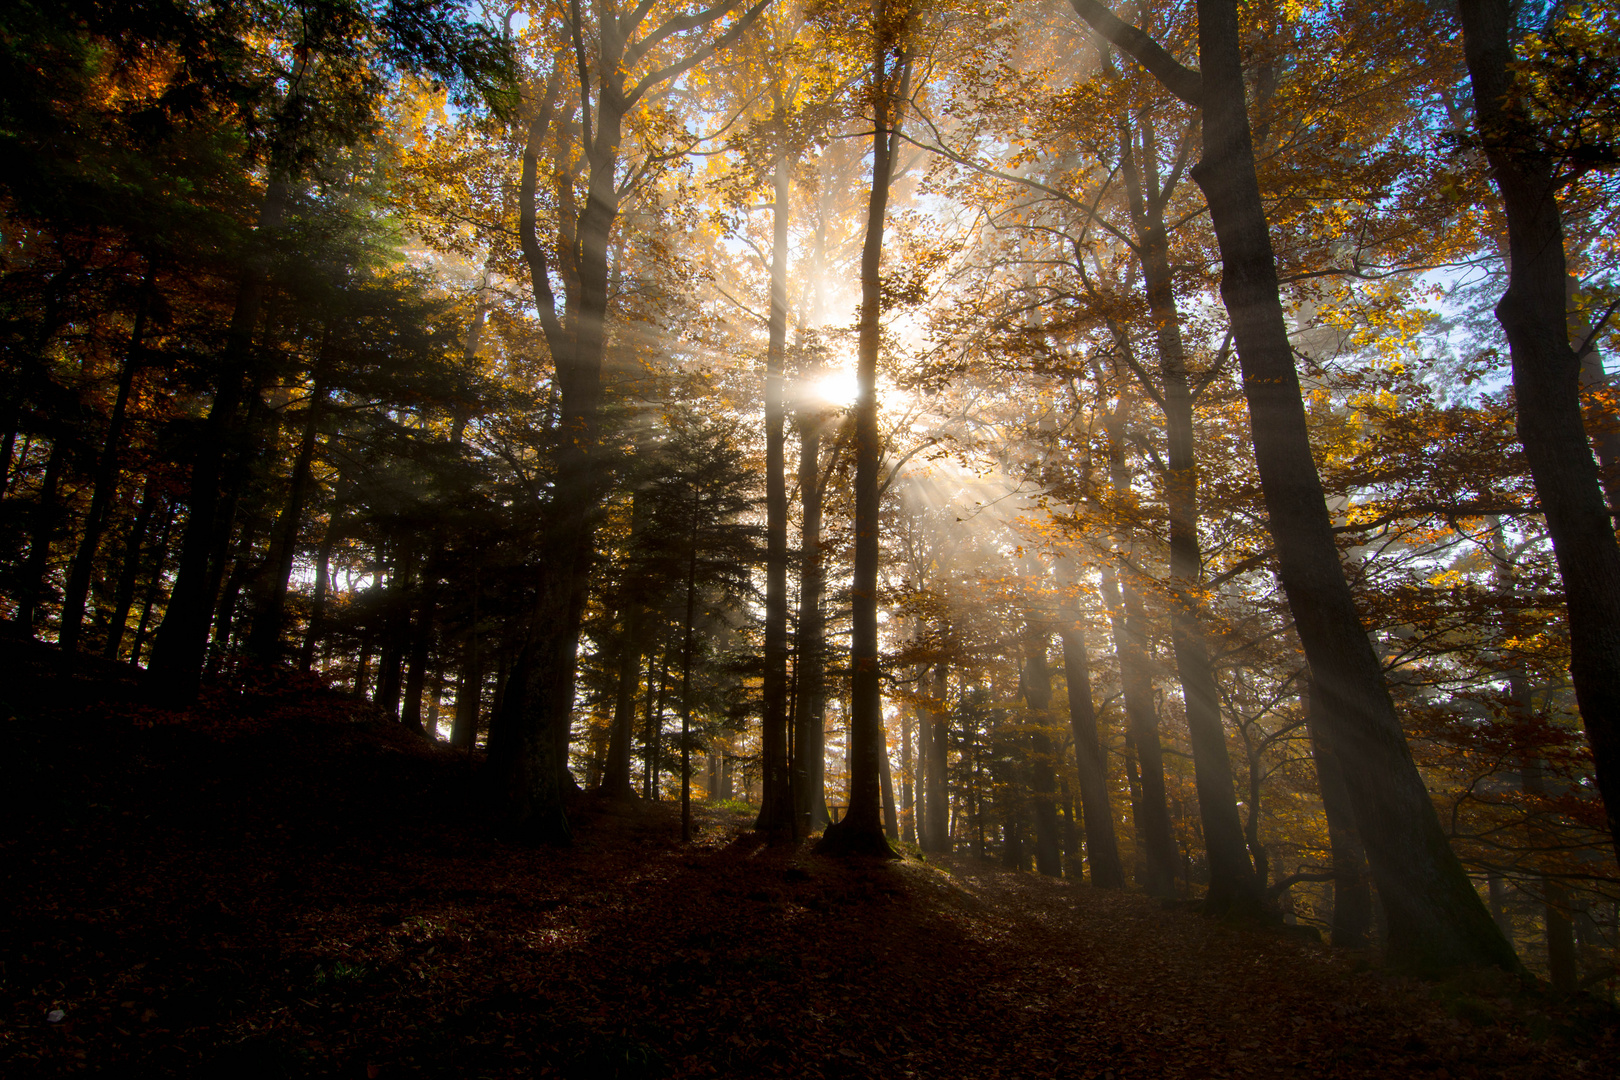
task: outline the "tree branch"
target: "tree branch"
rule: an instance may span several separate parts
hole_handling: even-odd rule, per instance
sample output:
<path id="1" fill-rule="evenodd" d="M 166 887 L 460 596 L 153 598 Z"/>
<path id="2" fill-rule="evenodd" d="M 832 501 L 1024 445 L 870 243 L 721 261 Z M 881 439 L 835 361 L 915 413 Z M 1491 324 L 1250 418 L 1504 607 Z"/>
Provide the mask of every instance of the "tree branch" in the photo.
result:
<path id="1" fill-rule="evenodd" d="M 1295 873 L 1269 886 L 1267 890 L 1268 895 L 1274 898 L 1280 895 L 1295 884 L 1305 882 L 1327 882 L 1334 881 L 1336 876 L 1331 873 Z"/>
<path id="2" fill-rule="evenodd" d="M 1105 39 L 1135 60 L 1157 78 L 1166 90 L 1187 104 L 1196 107 L 1201 107 L 1202 81 L 1200 73 L 1183 65 L 1150 36 L 1134 26 L 1119 19 L 1107 5 L 1096 0 L 1069 0 L 1078 15 Z"/>
<path id="3" fill-rule="evenodd" d="M 652 87 L 681 75 L 716 53 L 728 48 L 744 33 L 773 0 L 759 0 L 743 13 L 733 25 L 711 43 L 698 49 L 684 59 L 652 72 L 642 79 L 627 96 L 626 102 L 633 105 Z M 734 3 L 714 10 L 713 16 L 700 20 L 696 25 L 711 22 L 736 8 Z M 639 44 L 648 45 L 650 41 Z"/>

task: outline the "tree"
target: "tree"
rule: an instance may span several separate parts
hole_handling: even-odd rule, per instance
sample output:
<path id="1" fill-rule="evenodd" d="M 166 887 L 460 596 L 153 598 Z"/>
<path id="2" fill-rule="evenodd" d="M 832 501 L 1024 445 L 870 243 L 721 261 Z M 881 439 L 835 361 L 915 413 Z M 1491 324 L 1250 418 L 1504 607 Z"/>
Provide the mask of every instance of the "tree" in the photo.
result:
<path id="1" fill-rule="evenodd" d="M 754 476 L 745 468 L 735 420 L 709 420 L 684 409 L 670 412 L 665 428 L 638 470 L 644 527 L 633 557 L 647 581 L 661 581 L 666 595 L 676 599 L 680 611 L 673 621 L 678 634 L 679 678 L 682 842 L 691 840 L 691 758 L 698 735 L 695 720 L 698 691 L 694 678 L 704 637 L 711 638 L 737 621 L 750 591 L 749 570 L 758 555 L 760 530 L 742 519 L 757 507 Z"/>
<path id="2" fill-rule="evenodd" d="M 515 692 L 492 733 L 488 769 L 495 800 L 514 830 L 541 840 L 567 842 L 570 835 L 561 799 L 565 784 L 568 720 L 572 712 L 577 644 L 589 581 L 594 523 L 600 498 L 600 420 L 607 327 L 611 235 L 624 195 L 618 175 L 626 119 L 633 109 L 662 95 L 664 88 L 734 42 L 760 14 L 768 0 L 745 7 L 737 0 L 672 13 L 649 25 L 650 4 L 621 13 L 615 4 L 596 9 L 596 26 L 586 26 L 577 3 L 558 15 L 567 40 L 552 55 L 548 81 L 531 96 L 520 189 L 519 238 L 556 376 L 561 432 L 542 548 L 545 567 L 526 644 L 517 662 Z M 585 163 L 586 200 L 576 215 L 563 208 L 556 247 L 549 254 L 538 233 L 536 206 L 540 154 L 554 120 L 561 129 L 568 120 L 568 99 L 560 99 L 564 77 L 578 81 L 570 98 L 577 103 L 579 144 Z M 555 271 L 567 285 L 567 304 L 560 314 L 551 279 Z M 722 33 L 703 36 L 729 19 Z M 595 77 L 588 53 L 595 52 Z"/>
<path id="3" fill-rule="evenodd" d="M 1193 71 L 1096 0 L 1072 0 L 1076 11 L 1111 42 L 1142 64 L 1182 100 L 1201 111 L 1204 157 L 1190 173 L 1206 196 L 1222 259 L 1222 297 L 1230 316 L 1252 420 L 1256 455 L 1283 585 L 1324 702 L 1323 723 L 1347 764 L 1347 773 L 1364 778 L 1350 790 L 1388 919 L 1393 953 L 1417 969 L 1486 963 L 1516 970 L 1518 963 L 1448 845 L 1415 766 L 1344 577 L 1311 450 L 1278 287 L 1276 267 L 1255 170 L 1236 8 L 1223 0 L 1200 0 L 1198 11 L 1200 71 Z"/>
<path id="4" fill-rule="evenodd" d="M 883 748 L 877 621 L 879 541 L 879 467 L 882 448 L 879 438 L 876 382 L 883 300 L 881 269 L 885 213 L 898 142 L 899 106 L 909 95 L 911 64 L 907 31 L 915 13 L 905 6 L 876 5 L 868 40 L 872 58 L 867 90 L 874 120 L 872 177 L 862 260 L 856 403 L 852 411 L 855 430 L 855 559 L 853 589 L 850 805 L 842 819 L 827 829 L 817 850 L 833 853 L 892 855 L 882 826 L 880 788 Z"/>
<path id="5" fill-rule="evenodd" d="M 244 118 L 252 130 L 265 133 L 248 164 L 263 166 L 265 172 L 253 243 L 238 275 L 235 301 L 219 355 L 205 433 L 193 463 L 187 501 L 189 510 L 175 583 L 154 650 L 153 675 L 171 701 L 190 701 L 201 677 L 207 632 L 251 435 L 239 414 L 260 385 L 252 351 L 269 278 L 269 260 L 282 234 L 287 207 L 305 167 L 330 146 L 359 142 L 369 131 L 383 78 L 401 71 L 436 75 L 467 87 L 499 91 L 506 59 L 482 28 L 468 23 L 448 4 L 428 3 L 366 11 L 342 3 L 311 5 L 295 13 L 270 9 L 266 38 L 296 43 L 293 49 L 262 59 L 272 74 L 260 88 L 255 111 Z"/>
<path id="6" fill-rule="evenodd" d="M 1459 7 L 1480 138 L 1501 198 L 1508 226 L 1508 288 L 1495 310 L 1510 345 L 1519 432 L 1551 536 L 1565 588 L 1571 639 L 1570 669 L 1609 816 L 1610 831 L 1620 853 L 1620 549 L 1582 417 L 1580 361 L 1570 343 L 1567 307 L 1568 275 L 1555 153 L 1536 129 L 1523 88 L 1513 72 L 1513 7 L 1505 0 L 1464 0 Z"/>
<path id="7" fill-rule="evenodd" d="M 1099 743 L 1089 667 L 1089 653 L 1078 606 L 1062 605 L 1060 626 L 1066 687 L 1082 806 L 1088 861 L 1093 885 L 1104 888 L 1124 888 L 1124 876 L 1119 857 L 1108 787 L 1106 763 Z"/>

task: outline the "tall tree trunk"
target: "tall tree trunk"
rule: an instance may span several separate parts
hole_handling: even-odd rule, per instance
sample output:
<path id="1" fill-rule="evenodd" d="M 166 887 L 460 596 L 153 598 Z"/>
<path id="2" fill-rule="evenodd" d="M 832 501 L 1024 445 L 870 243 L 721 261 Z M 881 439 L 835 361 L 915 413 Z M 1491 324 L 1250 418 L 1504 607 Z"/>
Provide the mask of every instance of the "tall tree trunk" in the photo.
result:
<path id="1" fill-rule="evenodd" d="M 408 669 L 401 720 L 407 727 L 436 739 L 437 733 L 423 724 L 422 703 L 430 653 L 435 637 L 435 622 L 442 557 L 441 543 L 436 536 L 433 540 L 433 552 L 426 560 L 416 591 L 416 613 L 411 629 Z"/>
<path id="2" fill-rule="evenodd" d="M 1139 598 L 1131 587 L 1122 588 L 1112 567 L 1105 566 L 1102 573 L 1102 592 L 1109 611 L 1131 742 L 1135 750 L 1139 791 L 1134 814 L 1142 877 L 1138 883 L 1152 895 L 1162 898 L 1173 898 L 1179 858 L 1169 813 L 1158 724 L 1144 631 L 1145 617 Z"/>
<path id="3" fill-rule="evenodd" d="M 1062 824 L 1064 876 L 1077 880 L 1083 880 L 1081 857 L 1080 826 L 1076 819 L 1077 814 L 1072 793 L 1066 777 L 1059 776 L 1060 805 Z"/>
<path id="4" fill-rule="evenodd" d="M 829 853 L 894 855 L 883 833 L 880 786 L 883 743 L 877 621 L 877 582 L 880 553 L 880 493 L 878 475 L 882 451 L 876 391 L 876 371 L 881 342 L 882 289 L 881 266 L 885 218 L 898 132 L 893 118 L 909 76 L 909 61 L 900 61 L 900 72 L 890 72 L 890 58 L 895 45 L 884 23 L 888 17 L 885 3 L 879 2 L 879 26 L 873 40 L 871 102 L 874 110 L 873 171 L 861 268 L 862 299 L 858 330 L 857 397 L 852 411 L 855 430 L 855 534 L 852 590 L 850 772 L 849 806 L 842 820 L 827 829 L 817 849 Z"/>
<path id="5" fill-rule="evenodd" d="M 1133 804 L 1142 887 L 1160 898 L 1173 898 L 1180 857 L 1169 812 L 1154 690 L 1147 615 L 1138 590 L 1129 580 L 1122 581 L 1112 565 L 1102 567 L 1102 593 L 1110 615 L 1128 723 L 1129 739 L 1135 748 L 1139 782 Z M 1131 498 L 1131 478 L 1125 454 L 1126 431 L 1129 423 L 1130 399 L 1122 396 L 1116 407 L 1104 416 L 1110 482 L 1115 498 Z"/>
<path id="6" fill-rule="evenodd" d="M 755 829 L 769 833 L 792 833 L 794 826 L 794 810 L 788 758 L 787 674 L 788 629 L 787 568 L 787 501 L 785 472 L 784 369 L 787 314 L 788 237 L 790 188 L 789 162 L 784 152 L 776 160 L 773 175 L 773 237 L 768 344 L 765 381 L 766 515 L 767 539 L 762 731 L 761 738 L 762 802 Z"/>
<path id="7" fill-rule="evenodd" d="M 1110 798 L 1106 764 L 1098 737 L 1097 720 L 1091 692 L 1088 648 L 1078 610 L 1070 606 L 1060 624 L 1071 726 L 1076 750 L 1076 765 L 1091 882 L 1095 887 L 1119 889 L 1125 887 L 1124 874 L 1120 859 Z"/>
<path id="8" fill-rule="evenodd" d="M 290 193 L 287 178 L 273 173 L 266 189 L 257 230 L 258 249 L 246 260 L 239 280 L 236 301 L 220 363 L 214 399 L 196 447 L 187 497 L 188 517 L 182 538 L 175 582 L 153 649 L 149 675 L 165 699 L 183 705 L 195 699 L 206 661 L 209 626 L 218 587 L 217 569 L 223 564 L 221 534 L 222 503 L 234 504 L 234 492 L 222 492 L 222 484 L 231 483 L 230 456 L 240 451 L 242 436 L 237 416 L 249 387 L 253 337 L 268 282 L 268 260 L 270 241 L 280 231 Z"/>
<path id="9" fill-rule="evenodd" d="M 402 690 L 402 669 L 406 652 L 409 646 L 412 580 L 415 572 L 415 555 L 408 542 L 397 551 L 384 606 L 387 613 L 378 673 L 378 687 L 374 702 L 393 720 L 401 719 L 399 707 Z"/>
<path id="10" fill-rule="evenodd" d="M 213 627 L 211 647 L 205 670 L 206 677 L 216 679 L 226 668 L 232 651 L 231 647 L 232 637 L 237 625 L 237 617 L 241 604 L 243 587 L 251 576 L 250 565 L 254 538 L 252 526 L 255 522 L 249 521 L 244 531 L 236 554 L 231 560 L 220 591 Z"/>
<path id="11" fill-rule="evenodd" d="M 1569 916 L 1570 902 L 1569 890 L 1562 881 L 1544 873 L 1541 878 L 1543 920 L 1548 961 L 1549 982 L 1554 990 L 1560 993 L 1573 993 L 1578 987 L 1578 966 L 1573 924 Z M 1544 766 L 1540 759 L 1532 755 L 1521 761 L 1520 775 L 1522 791 L 1538 799 L 1545 796 Z M 1532 841 L 1539 847 L 1555 848 L 1559 841 L 1545 829 L 1532 827 Z M 1517 680 L 1510 680 L 1510 692 L 1527 706 L 1529 694 L 1527 685 L 1521 674 Z M 1527 718 L 1530 710 L 1521 705 L 1522 712 Z"/>
<path id="12" fill-rule="evenodd" d="M 661 794 L 659 779 L 661 768 L 660 755 L 666 699 L 669 681 L 669 649 L 667 643 L 661 651 L 662 661 L 658 674 L 658 690 L 656 696 L 650 691 L 653 678 L 653 668 L 658 659 L 657 655 L 649 655 L 649 692 L 647 706 L 645 744 L 646 763 L 644 777 L 644 797 L 649 801 L 658 801 Z"/>
<path id="13" fill-rule="evenodd" d="M 819 465 L 820 434 L 826 418 L 813 410 L 800 416 L 799 481 L 802 505 L 800 592 L 795 665 L 796 694 L 794 725 L 795 760 L 793 764 L 795 833 L 806 837 L 828 825 L 825 791 L 825 627 L 822 599 L 824 577 L 821 544 L 823 481 Z"/>
<path id="14" fill-rule="evenodd" d="M 1051 718 L 1052 685 L 1047 656 L 1050 632 L 1032 620 L 1027 620 L 1024 645 L 1025 659 L 1023 686 L 1025 701 L 1030 711 L 1031 730 L 1031 800 L 1034 814 L 1036 868 L 1041 875 L 1062 877 L 1061 839 L 1056 802 L 1056 773 L 1054 748 L 1048 729 Z"/>
<path id="15" fill-rule="evenodd" d="M 950 735 L 948 697 L 948 671 L 945 662 L 939 661 L 933 666 L 929 708 L 925 723 L 931 730 L 927 752 L 929 756 L 925 808 L 931 845 L 924 850 L 949 853 L 954 847 L 950 823 L 950 807 L 948 777 L 948 759 Z"/>
<path id="16" fill-rule="evenodd" d="M 600 437 L 611 233 L 620 202 L 616 174 L 626 99 L 624 93 L 603 92 L 596 106 L 596 129 L 585 150 L 589 166 L 586 204 L 579 215 L 575 232 L 577 263 L 559 269 L 577 285 L 569 297 L 567 327 L 559 322 L 548 260 L 535 229 L 538 157 L 554 107 L 555 80 L 529 129 L 520 182 L 520 244 L 554 366 L 560 406 L 559 428 L 569 436 L 559 440 L 551 503 L 540 542 L 542 572 L 523 657 L 517 667 L 523 672 L 522 710 L 503 709 L 492 726 L 487 764 L 501 811 L 512 828 L 540 840 L 568 844 L 572 839 L 561 797 L 574 784 L 567 770 L 579 638 L 590 576 L 595 525 L 603 488 Z M 550 741 L 543 763 L 528 758 L 543 741 Z"/>
<path id="17" fill-rule="evenodd" d="M 58 486 L 68 458 L 61 437 L 52 440 L 52 446 L 31 521 L 28 554 L 22 566 L 18 602 L 18 624 L 25 635 L 34 636 L 34 624 L 40 617 L 45 591 L 50 549 L 59 523 Z"/>
<path id="18" fill-rule="evenodd" d="M 1000 822 L 1001 838 L 1001 863 L 1006 870 L 1023 871 L 1025 862 L 1024 845 L 1025 783 L 1023 773 L 1028 759 L 1023 747 L 1009 735 L 1005 713 L 991 721 L 988 750 L 992 806 Z M 993 678 L 990 690 L 993 696 L 996 689 Z"/>
<path id="19" fill-rule="evenodd" d="M 901 777 L 899 809 L 902 821 L 901 838 L 905 843 L 917 844 L 915 786 L 916 769 L 914 765 L 912 731 L 914 710 L 908 707 L 901 715 L 902 748 L 901 753 Z"/>
<path id="20" fill-rule="evenodd" d="M 330 589 L 330 563 L 334 547 L 343 534 L 345 523 L 345 505 L 340 501 L 335 501 L 329 513 L 328 523 L 317 550 L 314 587 L 309 620 L 299 654 L 299 670 L 309 672 L 313 666 L 316 647 L 325 631 L 327 601 Z"/>
<path id="21" fill-rule="evenodd" d="M 635 715 L 636 695 L 640 679 L 641 662 L 639 620 L 633 615 L 635 621 L 622 628 L 616 679 L 615 702 L 606 763 L 600 788 L 601 793 L 612 798 L 634 799 L 635 794 L 631 776 L 631 747 Z"/>
<path id="22" fill-rule="evenodd" d="M 166 503 L 162 523 L 150 548 L 152 555 L 144 589 L 142 593 L 142 610 L 132 642 L 129 662 L 139 666 L 143 647 L 146 643 L 152 615 L 164 576 L 164 570 L 169 550 L 169 540 L 172 535 L 177 515 L 177 508 L 171 503 Z"/>
<path id="23" fill-rule="evenodd" d="M 206 660 L 205 675 L 212 678 L 221 671 L 232 653 L 240 653 L 244 635 L 236 631 L 242 591 L 250 584 L 261 580 L 265 571 L 265 559 L 256 555 L 261 533 L 273 541 L 274 523 L 267 505 L 251 500 L 238 528 L 238 511 L 257 462 L 271 457 L 278 452 L 272 432 L 279 432 L 281 418 L 265 404 L 261 381 L 256 379 L 250 389 L 239 449 L 229 460 L 229 467 L 221 485 L 224 490 L 216 521 L 218 531 L 207 583 L 213 595 L 220 598 L 216 607 L 213 646 Z"/>
<path id="24" fill-rule="evenodd" d="M 1342 764 L 1325 735 L 1326 728 L 1321 722 L 1322 701 L 1313 678 L 1307 693 L 1307 728 L 1329 835 L 1333 881 L 1332 943 L 1337 947 L 1364 948 L 1369 944 L 1373 910 L 1364 848 L 1355 824 Z"/>
<path id="25" fill-rule="evenodd" d="M 917 714 L 916 761 L 916 777 L 914 811 L 916 826 L 916 841 L 920 849 L 926 852 L 935 850 L 940 841 L 932 830 L 933 821 L 930 801 L 932 758 L 932 714 L 930 709 L 919 707 Z M 929 674 L 926 668 L 919 677 L 919 692 L 926 688 L 922 682 Z"/>
<path id="26" fill-rule="evenodd" d="M 370 676 L 370 665 L 374 644 L 374 630 L 368 625 L 361 632 L 357 653 L 351 692 L 357 699 L 366 700 L 369 692 Z"/>
<path id="27" fill-rule="evenodd" d="M 1172 637 L 1193 755 L 1196 787 L 1210 874 L 1204 909 L 1212 915 L 1264 916 L 1270 907 L 1263 893 L 1264 882 L 1250 862 L 1237 809 L 1233 776 L 1204 629 L 1200 591 L 1202 556 L 1198 536 L 1198 471 L 1193 402 L 1169 256 L 1168 235 L 1163 216 L 1165 193 L 1160 191 L 1154 165 L 1156 154 L 1150 121 L 1141 125 L 1142 141 L 1140 166 L 1129 125 L 1121 125 L 1122 163 L 1138 238 L 1138 251 L 1159 360 L 1168 449 L 1165 483 L 1170 525 L 1169 557 Z"/>
<path id="28" fill-rule="evenodd" d="M 247 651 L 256 662 L 269 667 L 280 663 L 283 657 L 282 633 L 285 621 L 286 600 L 300 532 L 313 484 L 313 458 L 328 388 L 318 383 L 311 394 L 285 500 L 274 525 L 269 549 L 256 591 L 255 613 L 248 638 Z"/>
<path id="29" fill-rule="evenodd" d="M 1585 425 L 1598 461 L 1601 485 L 1612 518 L 1620 518 L 1620 411 L 1596 341 L 1596 329 L 1579 306 L 1579 280 L 1574 273 L 1566 275 L 1566 299 L 1569 333 L 1579 363 Z"/>
<path id="30" fill-rule="evenodd" d="M 881 782 L 880 786 L 882 802 L 884 834 L 891 843 L 899 841 L 899 823 L 898 808 L 892 774 L 892 770 L 886 747 L 886 733 L 884 750 L 879 759 L 881 772 Z"/>
<path id="31" fill-rule="evenodd" d="M 79 546 L 69 572 L 65 590 L 59 632 L 59 644 L 65 657 L 77 652 L 95 562 L 109 510 L 116 495 L 120 474 L 119 461 L 129 398 L 140 367 L 147 320 L 152 273 L 149 268 L 142 290 L 142 296 L 121 369 L 103 448 L 97 464 L 92 499 L 82 526 Z"/>
<path id="32" fill-rule="evenodd" d="M 456 695 L 456 710 L 452 724 L 451 745 L 457 748 L 471 751 L 476 745 L 479 723 L 484 675 L 484 662 L 480 648 L 480 610 L 481 590 L 477 564 L 475 562 L 471 614 L 463 635 L 461 663 Z"/>
<path id="33" fill-rule="evenodd" d="M 1198 0 L 1200 72 L 1190 72 L 1139 31 L 1120 23 L 1098 0 L 1071 0 L 1072 5 L 1108 39 L 1136 57 L 1178 95 L 1201 109 L 1204 155 L 1191 174 L 1206 196 L 1222 262 L 1222 293 L 1240 362 L 1259 472 L 1281 579 L 1305 654 L 1322 691 L 1324 724 L 1345 765 L 1353 806 L 1388 922 L 1390 955 L 1414 970 L 1441 970 L 1471 964 L 1490 964 L 1517 971 L 1520 966 L 1450 847 L 1408 748 L 1378 661 L 1360 619 L 1342 568 L 1319 476 L 1316 471 L 1257 177 L 1246 100 L 1235 0 Z M 1580 432 L 1578 407 L 1573 430 Z"/>
<path id="34" fill-rule="evenodd" d="M 607 760 L 599 792 L 610 798 L 634 800 L 636 795 L 631 774 L 632 745 L 634 738 L 636 692 L 639 687 L 644 630 L 648 614 L 640 595 L 632 588 L 626 590 L 620 603 L 619 622 L 620 636 L 614 711 L 610 732 Z M 645 501 L 632 495 L 629 549 L 634 550 L 646 527 Z"/>
<path id="35" fill-rule="evenodd" d="M 1540 144 L 1513 74 L 1513 5 L 1507 0 L 1462 0 L 1459 7 L 1479 129 L 1494 179 L 1501 194 L 1508 226 L 1509 284 L 1495 311 L 1509 342 L 1517 411 L 1517 427 L 1548 527 L 1565 592 L 1569 623 L 1571 679 L 1594 759 L 1597 782 L 1604 799 L 1612 841 L 1620 854 L 1620 547 L 1583 422 L 1580 387 L 1580 361 L 1570 343 L 1567 310 L 1567 265 L 1553 156 Z"/>
<path id="36" fill-rule="evenodd" d="M 1269 856 L 1259 836 L 1263 792 L 1264 766 L 1260 749 L 1250 745 L 1248 757 L 1248 798 L 1242 827 L 1244 840 L 1253 865 L 1254 877 L 1259 889 L 1266 890 L 1269 878 Z M 1285 890 L 1284 897 L 1290 895 Z"/>
<path id="37" fill-rule="evenodd" d="M 526 722 L 532 714 L 526 699 L 541 683 L 529 670 L 535 659 L 531 649 L 520 649 L 512 665 L 500 706 L 491 722 L 491 757 L 495 754 L 496 733 L 504 731 L 507 742 L 504 752 L 510 756 L 504 770 L 489 770 L 498 787 L 490 794 L 503 823 L 515 836 L 557 844 L 572 842 L 564 810 L 556 739 L 548 727 Z"/>
<path id="38" fill-rule="evenodd" d="M 682 672 L 680 757 L 681 769 L 681 843 L 689 843 L 692 838 L 690 791 L 691 676 L 694 628 L 695 584 L 697 560 L 698 523 L 695 515 L 689 539 L 685 610 L 682 628 Z"/>
<path id="39" fill-rule="evenodd" d="M 159 498 L 156 492 L 153 477 L 148 475 L 145 481 L 137 513 L 126 538 L 103 653 L 104 660 L 114 661 L 118 659 L 127 628 L 126 624 L 133 602 L 141 565 L 143 548 Z"/>

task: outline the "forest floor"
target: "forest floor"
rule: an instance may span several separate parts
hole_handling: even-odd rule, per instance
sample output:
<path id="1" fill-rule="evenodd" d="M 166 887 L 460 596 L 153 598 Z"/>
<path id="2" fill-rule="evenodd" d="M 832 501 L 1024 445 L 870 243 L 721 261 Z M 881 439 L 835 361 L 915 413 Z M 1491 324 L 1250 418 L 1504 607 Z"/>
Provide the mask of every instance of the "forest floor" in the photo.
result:
<path id="1" fill-rule="evenodd" d="M 578 840 L 569 850 L 535 849 L 496 840 L 479 824 L 471 763 L 325 692 L 213 694 L 187 714 L 146 709 L 108 683 L 9 677 L 0 688 L 0 797 L 7 808 L 0 855 L 0 1075 L 271 1077 L 1103 1077 L 1612 1077 L 1620 1035 L 1612 1009 L 1589 999 L 1561 1000 L 1486 973 L 1435 984 L 1391 976 L 1357 956 L 1283 934 L 1229 927 L 1142 897 L 1001 870 L 964 858 L 834 861 L 750 835 L 747 816 L 702 808 L 698 842 L 680 846 L 674 806 L 610 806 L 583 796 L 572 809 Z"/>

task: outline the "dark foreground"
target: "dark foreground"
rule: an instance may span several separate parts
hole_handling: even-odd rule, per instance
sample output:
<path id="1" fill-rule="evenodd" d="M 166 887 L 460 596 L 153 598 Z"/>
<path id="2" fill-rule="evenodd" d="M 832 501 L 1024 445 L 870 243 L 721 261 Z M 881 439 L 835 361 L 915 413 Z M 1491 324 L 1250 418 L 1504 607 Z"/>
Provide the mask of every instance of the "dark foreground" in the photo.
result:
<path id="1" fill-rule="evenodd" d="M 682 849 L 672 807 L 575 806 L 580 843 L 569 851 L 535 850 L 490 839 L 474 815 L 470 764 L 322 693 L 218 696 L 184 716 L 95 701 L 102 687 L 23 686 L 7 685 L 0 776 L 7 813 L 0 853 L 0 1075 L 578 1077 L 1553 1077 L 1614 1075 L 1620 1041 L 1611 1011 L 1591 1001 L 1559 1002 L 1487 974 L 1437 986 L 1392 978 L 1353 956 L 1276 934 L 1232 929 L 1131 896 L 983 868 L 964 860 L 839 863 L 752 839 L 739 816 L 703 811 L 701 842 Z"/>

